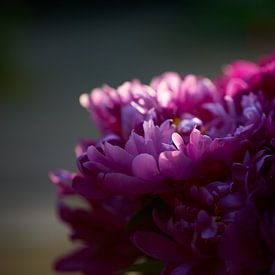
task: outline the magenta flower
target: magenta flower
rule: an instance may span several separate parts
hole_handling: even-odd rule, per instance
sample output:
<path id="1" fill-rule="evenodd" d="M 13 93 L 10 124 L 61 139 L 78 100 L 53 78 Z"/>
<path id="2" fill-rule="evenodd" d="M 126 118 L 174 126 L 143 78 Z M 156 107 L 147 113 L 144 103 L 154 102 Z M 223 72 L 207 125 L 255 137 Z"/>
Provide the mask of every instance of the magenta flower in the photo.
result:
<path id="1" fill-rule="evenodd" d="M 70 254 L 58 260 L 55 265 L 56 271 L 82 271 L 85 275 L 98 274 L 107 275 L 112 274 L 116 271 L 129 265 L 133 264 L 140 254 L 130 241 L 130 235 L 126 232 L 125 227 L 129 221 L 132 213 L 138 209 L 138 203 L 135 198 L 123 198 L 119 197 L 110 197 L 107 199 L 85 200 L 85 207 L 77 208 L 70 206 L 61 200 L 58 205 L 59 215 L 62 220 L 70 226 L 72 231 L 71 240 L 80 240 L 85 243 L 85 246 Z M 59 186 L 59 193 L 63 199 L 78 195 L 72 191 L 72 181 L 78 182 L 78 176 L 64 171 L 54 173 L 50 173 L 50 179 Z"/>
<path id="2" fill-rule="evenodd" d="M 82 140 L 76 148 L 78 172 L 72 173 L 63 170 L 50 174 L 50 178 L 58 186 L 59 202 L 58 206 L 60 218 L 72 228 L 71 238 L 84 242 L 83 248 L 56 262 L 56 269 L 62 271 L 81 271 L 85 274 L 120 274 L 130 270 L 140 271 L 144 274 L 230 274 L 273 274 L 275 270 L 275 166 L 274 162 L 275 138 L 275 58 L 271 56 L 259 64 L 243 61 L 237 61 L 226 67 L 224 75 L 213 82 L 209 79 L 190 75 L 183 77 L 175 73 L 169 72 L 153 79 L 150 85 L 145 85 L 136 80 L 125 83 L 116 89 L 106 86 L 81 96 L 80 102 L 90 113 L 101 134 L 100 140 Z M 85 204 L 85 208 L 73 207 L 66 201 L 79 196 Z"/>
<path id="3" fill-rule="evenodd" d="M 180 122 L 186 114 L 193 117 L 202 112 L 202 103 L 214 101 L 218 96 L 215 86 L 209 79 L 189 75 L 183 78 L 175 73 L 166 73 L 157 78 L 153 79 L 151 85 L 143 85 L 138 81 L 127 82 L 115 89 L 108 86 L 104 86 L 100 89 L 93 90 L 90 95 L 84 93 L 80 98 L 80 103 L 89 110 L 91 116 L 103 135 L 114 133 L 127 139 L 133 129 L 138 133 L 142 133 L 142 127 L 143 121 L 152 119 L 155 123 L 160 124 L 166 120 L 171 119 L 175 120 L 176 124 Z"/>
<path id="4" fill-rule="evenodd" d="M 246 194 L 246 201 L 236 218 L 228 227 L 221 244 L 221 254 L 228 264 L 234 274 L 274 274 L 275 270 L 275 198 L 275 187 L 274 183 L 275 173 L 275 162 L 274 153 L 269 150 L 256 155 L 243 169 L 247 172 L 240 178 L 247 187 Z"/>
<path id="5" fill-rule="evenodd" d="M 260 62 L 260 64 L 256 64 L 251 62 L 243 61 L 237 61 L 227 66 L 224 71 L 224 76 L 217 81 L 223 93 L 228 94 L 232 96 L 239 93 L 248 92 L 254 92 L 256 93 L 260 91 L 265 95 L 265 97 L 271 100 L 274 98 L 274 94 L 275 82 L 274 78 L 275 74 L 275 55 L 273 54 Z"/>

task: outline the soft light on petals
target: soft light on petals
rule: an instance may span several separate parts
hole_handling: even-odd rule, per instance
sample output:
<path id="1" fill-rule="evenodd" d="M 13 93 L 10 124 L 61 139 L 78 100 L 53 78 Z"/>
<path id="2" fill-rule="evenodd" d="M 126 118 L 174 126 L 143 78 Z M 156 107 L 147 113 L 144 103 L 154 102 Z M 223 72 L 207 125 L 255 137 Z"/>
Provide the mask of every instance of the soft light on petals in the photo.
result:
<path id="1" fill-rule="evenodd" d="M 132 164 L 132 169 L 133 175 L 141 179 L 150 181 L 155 180 L 156 180 L 156 176 L 159 175 L 159 172 L 156 161 L 151 155 L 147 154 L 140 154 L 134 158 Z"/>
<path id="2" fill-rule="evenodd" d="M 177 180 L 182 180 L 187 179 L 190 174 L 192 166 L 192 161 L 183 153 L 179 151 L 165 151 L 167 152 L 162 152 L 159 157 L 159 165 L 162 176 L 163 175 L 166 177 L 171 178 Z"/>

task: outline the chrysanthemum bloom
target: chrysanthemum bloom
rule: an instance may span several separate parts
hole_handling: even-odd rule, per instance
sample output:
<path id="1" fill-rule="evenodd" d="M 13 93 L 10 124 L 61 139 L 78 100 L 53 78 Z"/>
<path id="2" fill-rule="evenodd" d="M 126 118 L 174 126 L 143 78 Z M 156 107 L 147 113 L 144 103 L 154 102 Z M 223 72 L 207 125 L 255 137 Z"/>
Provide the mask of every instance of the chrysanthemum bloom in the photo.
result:
<path id="1" fill-rule="evenodd" d="M 275 99 L 275 57 L 269 57 L 259 65 L 239 60 L 226 68 L 224 75 L 213 82 L 209 79 L 190 75 L 183 77 L 175 73 L 166 73 L 153 79 L 150 85 L 144 85 L 137 81 L 127 82 L 116 89 L 106 86 L 81 96 L 80 102 L 90 113 L 102 136 L 98 141 L 83 140 L 76 148 L 78 169 L 77 173 L 62 171 L 50 174 L 52 181 L 58 185 L 60 217 L 72 227 L 72 238 L 84 241 L 85 247 L 57 262 L 56 270 L 81 271 L 85 274 L 104 274 L 123 273 L 126 267 L 142 260 L 143 264 L 133 266 L 129 269 L 158 274 L 160 269 L 147 270 L 153 259 L 163 265 L 162 274 L 273 274 L 275 270 L 275 216 L 274 195 Z M 64 198 L 79 196 L 89 205 L 84 209 L 72 209 L 64 202 Z"/>

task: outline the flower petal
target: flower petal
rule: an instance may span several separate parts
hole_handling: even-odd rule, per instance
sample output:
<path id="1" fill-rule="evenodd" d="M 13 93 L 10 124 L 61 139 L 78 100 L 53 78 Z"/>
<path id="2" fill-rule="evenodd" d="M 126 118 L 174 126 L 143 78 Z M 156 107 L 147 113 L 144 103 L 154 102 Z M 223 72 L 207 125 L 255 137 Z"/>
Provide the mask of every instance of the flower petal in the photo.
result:
<path id="1" fill-rule="evenodd" d="M 167 262 L 175 262 L 184 260 L 184 256 L 181 249 L 180 248 L 176 243 L 156 233 L 150 232 L 138 231 L 140 232 L 136 232 L 132 238 L 132 240 L 136 246 L 137 247 L 144 253 L 153 258 Z"/>
<path id="2" fill-rule="evenodd" d="M 122 194 L 126 195 L 135 194 L 139 194 L 150 193 L 155 191 L 160 187 L 160 183 L 158 182 L 148 182 L 133 176 L 126 175 L 121 173 L 107 173 L 104 177 L 103 174 L 100 179 L 102 188 L 107 192 L 113 194 Z"/>
<path id="3" fill-rule="evenodd" d="M 159 172 L 156 161 L 153 156 L 152 156 L 148 154 L 144 153 L 145 154 L 141 154 L 135 157 L 132 163 L 132 169 L 133 175 L 141 179 L 146 180 L 150 180 L 148 181 L 154 180 L 159 173 Z"/>
<path id="4" fill-rule="evenodd" d="M 187 178 L 190 175 L 191 161 L 185 154 L 179 151 L 165 151 L 160 154 L 159 159 L 159 164 L 160 170 L 162 175 L 166 177 L 178 180 L 183 180 Z"/>

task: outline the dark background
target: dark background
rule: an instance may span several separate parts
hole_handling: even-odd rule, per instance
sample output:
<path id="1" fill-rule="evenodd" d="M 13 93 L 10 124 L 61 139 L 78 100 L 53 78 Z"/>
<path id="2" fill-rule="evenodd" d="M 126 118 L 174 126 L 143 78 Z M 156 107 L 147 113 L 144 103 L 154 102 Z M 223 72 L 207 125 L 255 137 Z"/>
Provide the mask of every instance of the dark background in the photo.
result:
<path id="1" fill-rule="evenodd" d="M 47 171 L 58 168 L 75 169 L 74 146 L 80 137 L 91 137 L 97 135 L 86 111 L 81 108 L 78 101 L 79 95 L 105 83 L 116 86 L 129 79 L 138 78 L 147 83 L 153 76 L 172 69 L 181 73 L 195 73 L 211 77 L 219 73 L 223 65 L 237 58 L 254 60 L 275 50 L 275 1 L 165 1 L 128 1 L 91 1 L 87 3 L 79 1 L 39 1 L 35 2 L 19 1 L 10 1 L 2 2 L 0 10 L 0 142 L 1 149 L 0 166 L 0 273 L 4 275 L 42 275 L 55 274 L 51 269 L 52 261 L 72 246 L 67 239 L 67 229 L 59 223 L 55 215 L 55 187 L 48 181 Z"/>

